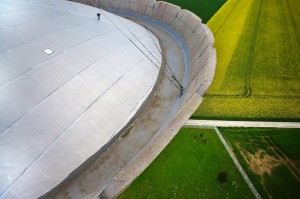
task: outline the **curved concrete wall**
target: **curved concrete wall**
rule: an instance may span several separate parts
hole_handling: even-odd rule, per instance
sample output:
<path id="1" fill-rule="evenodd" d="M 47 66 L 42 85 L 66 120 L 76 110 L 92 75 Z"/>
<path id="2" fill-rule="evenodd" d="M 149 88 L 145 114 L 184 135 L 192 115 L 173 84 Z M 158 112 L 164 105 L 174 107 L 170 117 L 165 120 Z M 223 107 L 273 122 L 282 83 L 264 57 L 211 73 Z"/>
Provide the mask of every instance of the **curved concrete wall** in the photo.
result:
<path id="1" fill-rule="evenodd" d="M 210 85 L 213 79 L 216 61 L 216 53 L 214 47 L 213 49 L 214 39 L 212 33 L 206 25 L 201 23 L 201 19 L 193 13 L 187 10 L 182 9 L 178 6 L 166 2 L 153 0 L 71 0 L 73 1 L 104 9 L 110 9 L 123 11 L 148 17 L 155 20 L 163 23 L 180 35 L 185 42 L 189 52 L 190 66 L 188 66 L 189 76 L 187 85 L 184 85 L 185 89 L 184 97 L 182 102 L 181 107 L 191 98 L 193 94 L 197 92 L 202 96 Z"/>
<path id="2" fill-rule="evenodd" d="M 163 149 L 172 139 L 200 104 L 204 93 L 210 85 L 213 79 L 216 63 L 216 52 L 213 47 L 214 41 L 213 35 L 207 26 L 201 23 L 201 19 L 190 11 L 184 10 L 177 6 L 169 3 L 152 0 L 71 0 L 73 1 L 108 10 L 107 8 L 128 13 L 137 14 L 151 19 L 164 24 L 176 32 L 181 38 L 180 40 L 184 41 L 185 45 L 183 51 L 188 51 L 189 56 L 186 61 L 186 78 L 183 84 L 185 88 L 184 94 L 181 99 L 181 103 L 176 113 L 172 115 L 168 124 L 161 131 L 156 133 L 152 140 L 128 163 L 126 167 L 113 178 L 104 190 L 100 190 L 99 198 L 114 198 L 124 190 L 138 175 L 144 171 L 147 167 L 158 155 Z"/>

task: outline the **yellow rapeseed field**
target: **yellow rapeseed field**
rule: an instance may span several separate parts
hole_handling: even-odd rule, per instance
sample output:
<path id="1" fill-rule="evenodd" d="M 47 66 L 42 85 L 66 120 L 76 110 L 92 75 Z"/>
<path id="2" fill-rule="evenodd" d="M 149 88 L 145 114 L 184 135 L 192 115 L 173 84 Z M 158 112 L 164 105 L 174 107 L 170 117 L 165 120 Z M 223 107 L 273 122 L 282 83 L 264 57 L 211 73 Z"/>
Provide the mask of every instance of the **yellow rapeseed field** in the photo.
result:
<path id="1" fill-rule="evenodd" d="M 300 121 L 300 12 L 300 0 L 251 0 L 247 1 L 233 0 L 229 0 L 213 17 L 208 23 L 215 37 L 215 47 L 217 50 L 217 67 L 214 81 L 204 97 L 204 101 L 191 118 L 245 120 L 277 120 Z"/>

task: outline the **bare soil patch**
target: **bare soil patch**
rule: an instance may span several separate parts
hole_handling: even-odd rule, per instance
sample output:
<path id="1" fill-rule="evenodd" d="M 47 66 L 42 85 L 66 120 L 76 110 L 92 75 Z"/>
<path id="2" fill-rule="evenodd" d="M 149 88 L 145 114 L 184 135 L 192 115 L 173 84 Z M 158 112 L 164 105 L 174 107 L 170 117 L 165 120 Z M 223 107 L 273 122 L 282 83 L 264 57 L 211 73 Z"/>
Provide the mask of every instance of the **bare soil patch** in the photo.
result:
<path id="1" fill-rule="evenodd" d="M 259 149 L 254 155 L 248 152 L 243 150 L 241 151 L 244 157 L 249 157 L 245 159 L 248 163 L 252 171 L 261 176 L 261 177 L 265 174 L 263 173 L 268 173 L 270 176 L 272 172 L 272 169 L 276 167 L 281 165 L 282 163 L 277 159 L 273 156 L 271 156 L 268 154 L 267 154 L 265 150 Z M 250 162 L 249 160 L 250 158 Z"/>

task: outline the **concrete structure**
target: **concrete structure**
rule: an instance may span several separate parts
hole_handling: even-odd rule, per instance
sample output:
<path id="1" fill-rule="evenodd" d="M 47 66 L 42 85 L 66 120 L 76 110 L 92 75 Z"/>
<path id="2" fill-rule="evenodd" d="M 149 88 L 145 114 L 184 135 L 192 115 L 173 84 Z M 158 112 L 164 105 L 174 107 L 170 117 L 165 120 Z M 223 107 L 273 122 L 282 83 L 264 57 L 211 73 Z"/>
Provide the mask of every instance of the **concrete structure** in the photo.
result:
<path id="1" fill-rule="evenodd" d="M 139 39 L 142 43 L 155 57 L 149 56 L 149 53 L 125 27 L 119 23 L 117 28 L 110 20 L 115 20 L 114 15 L 107 13 L 99 22 L 96 18 L 97 9 L 85 10 L 85 6 L 80 4 L 62 1 L 40 1 L 41 6 L 33 2 L 1 1 L 0 6 L 1 13 L 0 18 L 0 198 L 36 198 L 43 195 L 65 179 L 89 158 L 105 146 L 135 115 L 153 89 L 159 73 L 161 56 L 152 39 L 159 45 L 155 36 L 151 35 L 141 26 L 125 19 L 120 19 Z M 84 12 L 88 12 L 91 16 L 86 16 Z"/>
<path id="2" fill-rule="evenodd" d="M 18 48 L 24 46 L 26 42 L 34 42 L 18 55 L 22 61 L 27 54 L 40 58 L 29 64 L 27 70 L 17 72 L 6 79 L 1 87 L 12 84 L 42 68 L 49 68 L 43 73 L 37 73 L 19 84 L 18 88 L 24 83 L 29 86 L 24 95 L 29 94 L 34 100 L 24 103 L 15 112 L 12 106 L 6 109 L 7 99 L 5 95 L 13 90 L 3 92 L 4 103 L 0 105 L 13 119 L 0 115 L 2 132 L 0 140 L 0 198 L 33 198 L 42 196 L 53 188 L 61 188 L 65 186 L 64 180 L 71 180 L 86 163 L 90 164 L 93 156 L 100 156 L 93 168 L 103 168 L 92 180 L 103 178 L 101 182 L 92 185 L 94 193 L 90 194 L 83 191 L 82 195 L 76 194 L 82 189 L 72 182 L 68 194 L 64 197 L 65 189 L 59 197 L 90 198 L 100 193 L 112 197 L 120 193 L 137 175 L 142 172 L 169 142 L 201 102 L 201 97 L 212 81 L 216 62 L 212 34 L 196 15 L 190 12 L 168 3 L 151 0 L 77 0 L 78 2 L 105 9 L 150 23 L 168 32 L 181 47 L 185 64 L 174 67 L 183 67 L 183 77 L 178 78 L 182 74 L 181 69 L 175 72 L 176 76 L 185 89 L 183 95 L 179 99 L 179 92 L 169 88 L 167 79 L 160 87 L 159 97 L 163 99 L 170 91 L 172 99 L 166 108 L 163 103 L 157 105 L 154 116 L 146 114 L 143 119 L 153 120 L 162 111 L 165 115 L 158 129 L 151 126 L 146 130 L 152 132 L 146 137 L 138 131 L 125 130 L 134 118 L 139 108 L 147 102 L 147 96 L 155 101 L 151 94 L 158 75 L 158 69 L 163 61 L 155 46 L 159 46 L 156 37 L 144 28 L 130 21 L 116 17 L 102 10 L 87 6 L 62 0 L 21 0 L 17 2 L 10 0 L 5 0 L 0 3 L 0 9 L 9 15 L 0 15 L 0 21 L 7 21 L 0 24 L 0 30 L 12 30 L 20 26 L 29 19 L 34 21 L 27 28 L 28 32 L 49 22 L 43 18 L 40 22 L 35 18 L 56 16 L 60 13 L 70 17 L 64 20 L 57 19 L 57 24 L 62 23 L 60 31 L 79 21 L 86 20 L 91 23 L 92 28 L 84 27 L 58 35 L 55 24 L 50 23 L 54 31 L 48 30 L 42 35 L 32 36 L 14 44 L 5 44 L 3 53 L 9 53 L 11 48 Z M 51 73 L 64 66 L 63 73 L 68 71 L 74 65 L 79 68 L 77 72 L 72 71 L 73 76 L 64 83 L 60 73 L 51 78 Z M 126 151 L 126 147 L 138 138 L 133 135 L 141 139 L 137 150 Z M 123 159 L 112 164 L 114 155 L 122 150 L 126 152 Z M 59 79 L 62 83 L 58 83 L 42 93 L 44 87 L 38 89 L 33 86 L 54 84 Z M 157 58 L 147 61 L 145 54 L 149 54 L 148 49 Z M 22 95 L 12 95 L 11 99 L 18 101 Z M 6 61 L 18 69 L 20 64 Z M 97 42 L 99 35 L 108 36 Z M 147 48 L 135 40 L 137 36 Z M 101 20 L 97 20 L 96 12 L 101 14 Z M 71 44 L 82 47 L 76 51 Z M 47 38 L 35 46 L 35 41 Z M 91 39 L 83 37 L 92 33 Z M 20 134 L 23 140 L 15 140 Z M 13 16 L 11 20 L 7 20 L 6 16 Z M 33 55 L 29 49 L 36 49 Z M 115 141 L 116 136 L 125 133 Z M 31 143 L 37 147 L 31 150 Z M 112 143 L 108 151 L 103 152 Z M 137 45 L 144 53 L 137 50 Z M 163 73 L 168 75 L 168 68 Z M 14 15 L 9 12 L 20 12 Z M 155 44 L 149 41 L 154 38 Z M 26 9 L 32 11 L 26 14 Z M 20 13 L 25 12 L 19 19 Z M 121 53 L 114 53 L 121 49 Z M 52 67 L 59 67 L 54 71 Z M 111 91 L 111 95 L 104 97 Z M 38 107 L 45 106 L 44 110 Z M 89 59 L 91 68 L 87 63 Z M 44 53 L 40 56 L 37 52 Z M 101 134 L 98 129 L 105 133 Z M 125 148 L 120 147 L 122 143 Z"/>

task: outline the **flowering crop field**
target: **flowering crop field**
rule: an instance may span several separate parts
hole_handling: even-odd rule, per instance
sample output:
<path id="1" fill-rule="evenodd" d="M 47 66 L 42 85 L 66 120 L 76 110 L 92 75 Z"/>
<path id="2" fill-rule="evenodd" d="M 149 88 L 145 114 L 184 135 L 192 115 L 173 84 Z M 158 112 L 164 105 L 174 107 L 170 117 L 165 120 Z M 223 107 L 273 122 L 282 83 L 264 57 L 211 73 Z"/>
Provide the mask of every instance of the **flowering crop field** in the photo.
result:
<path id="1" fill-rule="evenodd" d="M 205 94 L 203 103 L 193 115 L 192 118 L 197 119 L 219 119 L 242 120 L 265 120 L 300 121 L 300 6 L 300 0 L 254 0 L 248 1 L 232 0 L 228 0 L 218 12 L 209 20 L 208 25 L 214 34 L 215 40 L 215 47 L 217 50 L 217 67 L 213 84 Z"/>

